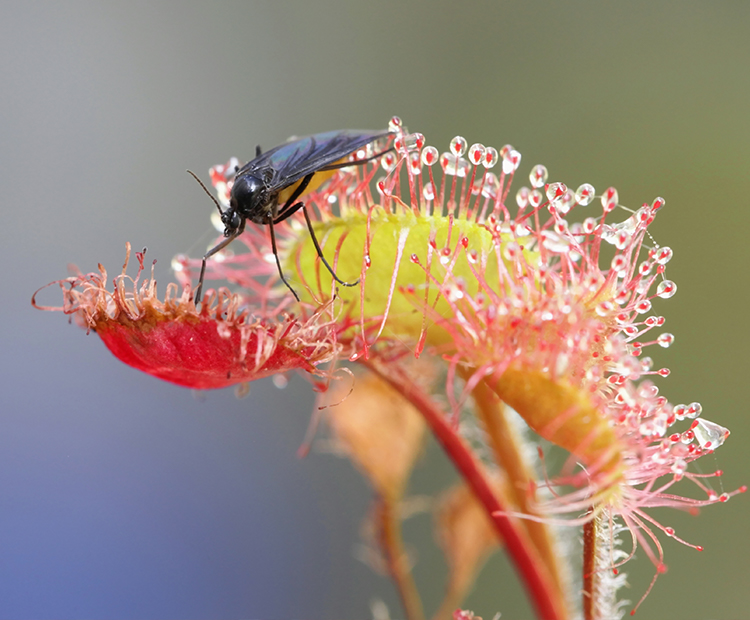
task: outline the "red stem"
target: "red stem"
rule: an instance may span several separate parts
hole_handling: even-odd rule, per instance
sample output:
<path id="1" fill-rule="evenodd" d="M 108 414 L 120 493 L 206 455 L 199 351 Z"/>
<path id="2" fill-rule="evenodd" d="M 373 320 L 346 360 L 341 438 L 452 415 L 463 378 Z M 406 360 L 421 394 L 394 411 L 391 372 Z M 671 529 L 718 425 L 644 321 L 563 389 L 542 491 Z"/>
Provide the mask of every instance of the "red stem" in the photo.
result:
<path id="1" fill-rule="evenodd" d="M 595 598 L 596 576 L 596 563 L 595 565 L 597 536 L 596 527 L 596 519 L 592 519 L 584 524 L 583 529 L 583 583 L 582 596 L 583 614 L 585 620 L 594 620 L 595 616 L 595 607 L 594 602 Z M 589 510 L 589 514 L 593 511 Z"/>
<path id="2" fill-rule="evenodd" d="M 503 514 L 505 507 L 499 502 L 473 454 L 464 441 L 445 420 L 444 414 L 417 385 L 396 368 L 384 365 L 371 358 L 365 362 L 370 369 L 396 389 L 420 411 L 437 439 L 479 501 L 483 504 L 506 548 L 517 568 L 533 605 L 540 620 L 564 620 L 567 614 L 564 605 L 557 596 L 554 582 L 527 533 L 516 527 L 511 519 Z"/>

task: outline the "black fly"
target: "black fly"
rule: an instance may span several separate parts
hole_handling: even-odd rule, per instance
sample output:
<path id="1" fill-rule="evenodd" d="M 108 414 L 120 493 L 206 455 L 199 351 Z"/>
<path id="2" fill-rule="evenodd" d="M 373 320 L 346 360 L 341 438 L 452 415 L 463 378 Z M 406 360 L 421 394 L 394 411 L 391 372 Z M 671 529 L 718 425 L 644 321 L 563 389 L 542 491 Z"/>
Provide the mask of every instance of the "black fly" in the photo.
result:
<path id="1" fill-rule="evenodd" d="M 312 241 L 321 260 L 336 281 L 345 286 L 355 286 L 359 281 L 348 283 L 338 278 L 324 256 L 315 235 L 309 215 L 304 203 L 298 199 L 311 190 L 309 186 L 315 174 L 355 165 L 361 165 L 390 151 L 392 147 L 368 158 L 355 161 L 340 161 L 362 148 L 378 140 L 393 137 L 393 133 L 378 131 L 339 130 L 317 134 L 289 142 L 262 153 L 258 146 L 256 158 L 237 170 L 231 191 L 229 208 L 223 212 L 218 202 L 214 199 L 224 225 L 224 239 L 204 255 L 198 284 L 195 294 L 195 304 L 200 302 L 207 259 L 224 248 L 243 232 L 247 221 L 269 226 L 272 249 L 281 279 L 299 302 L 299 297 L 284 276 L 278 255 L 273 227 L 302 209 Z"/>

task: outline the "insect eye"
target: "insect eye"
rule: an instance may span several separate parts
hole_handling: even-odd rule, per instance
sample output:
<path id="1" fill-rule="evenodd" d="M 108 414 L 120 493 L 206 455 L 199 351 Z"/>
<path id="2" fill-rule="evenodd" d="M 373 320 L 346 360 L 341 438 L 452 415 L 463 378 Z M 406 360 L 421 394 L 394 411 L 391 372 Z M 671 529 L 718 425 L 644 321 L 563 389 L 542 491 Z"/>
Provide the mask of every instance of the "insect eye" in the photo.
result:
<path id="1" fill-rule="evenodd" d="M 240 215 L 235 210 L 229 209 L 223 213 L 221 217 L 222 221 L 225 227 L 225 236 L 228 236 L 238 229 L 240 225 L 241 221 Z"/>

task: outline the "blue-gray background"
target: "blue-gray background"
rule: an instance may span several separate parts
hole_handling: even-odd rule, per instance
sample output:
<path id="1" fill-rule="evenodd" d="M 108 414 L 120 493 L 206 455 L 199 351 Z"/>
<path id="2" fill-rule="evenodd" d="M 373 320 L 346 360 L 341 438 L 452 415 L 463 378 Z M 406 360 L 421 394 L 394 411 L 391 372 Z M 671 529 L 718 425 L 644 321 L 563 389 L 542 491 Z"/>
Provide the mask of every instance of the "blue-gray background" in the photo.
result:
<path id="1" fill-rule="evenodd" d="M 348 463 L 320 453 L 302 461 L 295 456 L 312 408 L 313 394 L 299 378 L 282 392 L 263 380 L 241 401 L 230 390 L 208 393 L 204 398 L 138 373 L 113 359 L 98 341 L 56 315 L 31 310 L 28 298 L 37 287 L 66 274 L 69 261 L 90 272 L 100 262 L 117 272 L 128 240 L 160 261 L 160 282 L 167 281 L 169 260 L 178 251 L 199 254 L 210 239 L 208 200 L 183 170 L 204 171 L 232 155 L 250 157 L 257 143 L 272 147 L 289 136 L 340 128 L 378 128 L 396 113 L 441 149 L 456 134 L 499 147 L 509 142 L 523 153 L 523 176 L 535 162 L 548 165 L 552 180 L 618 187 L 622 203 L 636 207 L 660 194 L 668 200 L 653 229 L 659 242 L 676 250 L 667 274 L 680 286 L 676 297 L 655 307 L 678 338 L 672 350 L 653 353 L 674 375 L 658 382 L 672 402 L 702 401 L 705 416 L 732 429 L 730 441 L 701 466 L 724 468 L 726 489 L 748 482 L 748 174 L 750 167 L 750 5 L 743 2 L 391 2 L 6 2 L 0 8 L 0 173 L 3 207 L 0 426 L 0 618 L 366 618 L 371 598 L 383 598 L 397 618 L 402 614 L 390 584 L 352 557 L 360 520 L 368 509 L 369 491 Z M 750 616 L 750 544 L 747 497 L 704 510 L 699 518 L 664 512 L 659 517 L 688 539 L 706 546 L 702 554 L 665 540 L 669 569 L 639 612 L 639 618 L 737 618 Z M 484 617 L 529 618 L 529 607 L 504 560 L 494 559 L 466 605 Z M 429 546 L 429 518 L 417 517 L 406 526 L 420 553 L 415 574 L 430 613 L 437 605 L 444 577 L 439 554 Z M 438 490 L 452 476 L 432 445 L 416 477 L 414 492 Z M 635 599 L 642 593 L 654 570 L 642 555 L 629 566 Z"/>

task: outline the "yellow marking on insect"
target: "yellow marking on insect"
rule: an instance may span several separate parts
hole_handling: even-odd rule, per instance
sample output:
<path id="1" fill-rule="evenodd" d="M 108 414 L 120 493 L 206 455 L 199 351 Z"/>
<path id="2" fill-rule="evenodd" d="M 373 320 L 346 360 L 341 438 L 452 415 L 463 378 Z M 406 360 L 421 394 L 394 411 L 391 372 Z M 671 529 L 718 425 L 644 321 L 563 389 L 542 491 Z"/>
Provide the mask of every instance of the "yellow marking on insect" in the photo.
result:
<path id="1" fill-rule="evenodd" d="M 305 191 L 301 194 L 300 199 L 306 194 L 316 190 L 325 182 L 333 176 L 339 170 L 328 170 L 324 171 L 316 171 Z M 277 201 L 279 206 L 283 206 L 289 199 L 300 184 L 305 179 L 303 178 L 279 191 Z M 347 161 L 348 156 L 330 164 L 335 165 Z"/>

